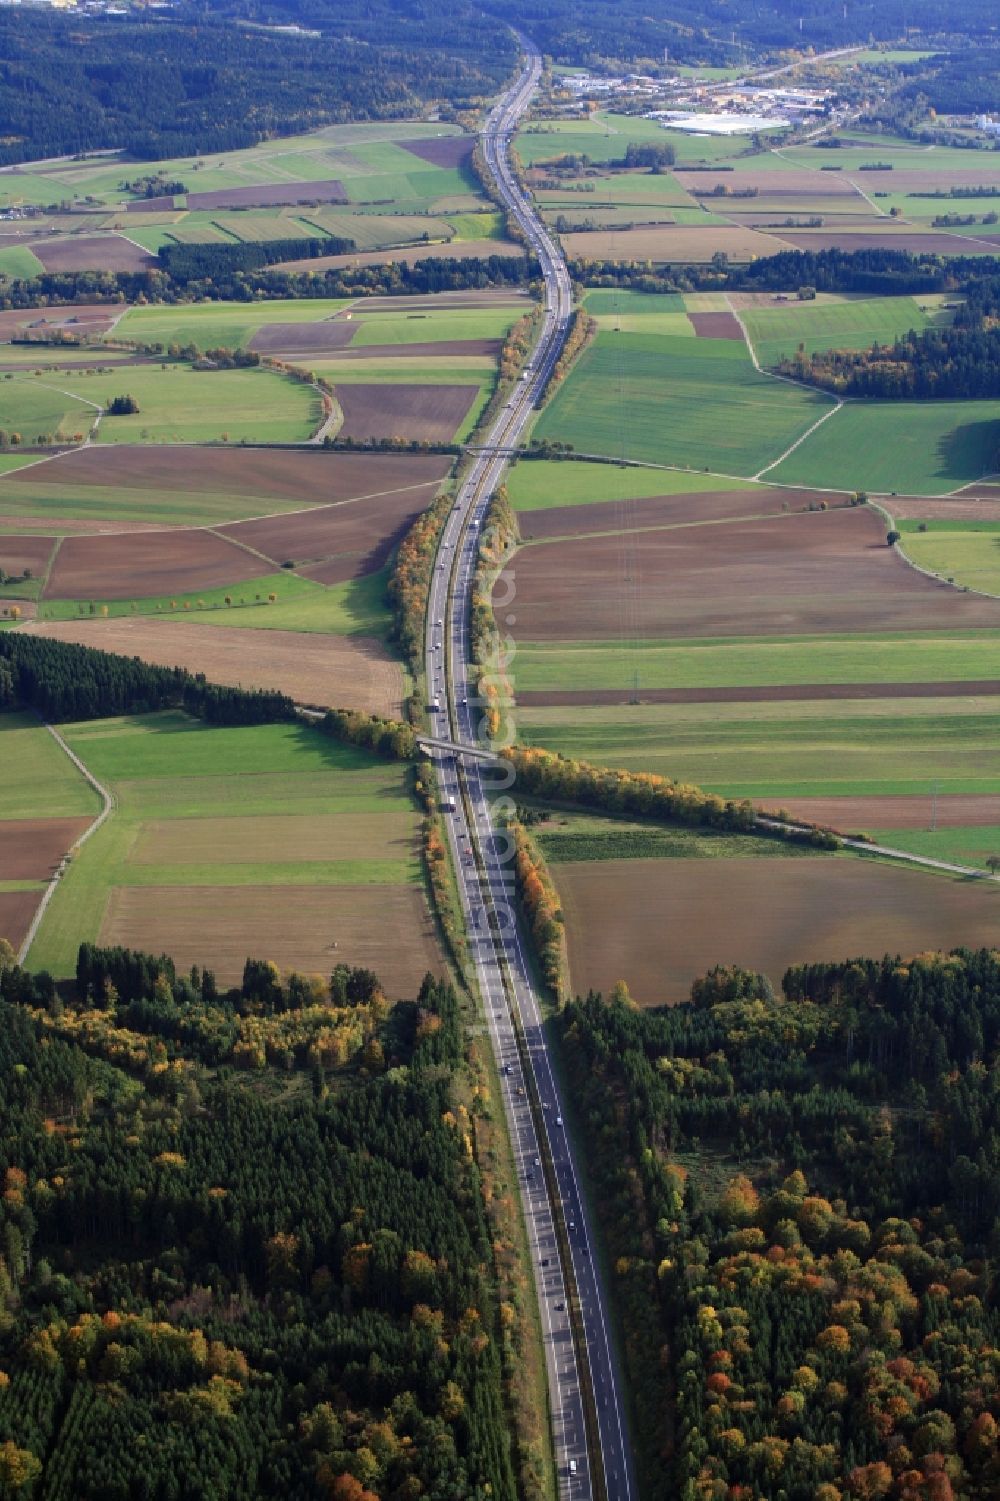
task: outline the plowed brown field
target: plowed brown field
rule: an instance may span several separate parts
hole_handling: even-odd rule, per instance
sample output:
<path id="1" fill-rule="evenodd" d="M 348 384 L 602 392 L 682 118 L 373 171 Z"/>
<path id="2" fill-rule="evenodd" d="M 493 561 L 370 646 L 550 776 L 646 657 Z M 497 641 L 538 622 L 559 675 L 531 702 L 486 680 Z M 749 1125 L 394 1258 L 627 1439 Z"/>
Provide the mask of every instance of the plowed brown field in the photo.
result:
<path id="1" fill-rule="evenodd" d="M 31 248 L 47 272 L 73 272 L 86 270 L 117 271 L 133 271 L 149 269 L 157 265 L 157 258 L 137 244 L 117 235 L 48 240 L 32 243 Z"/>
<path id="2" fill-rule="evenodd" d="M 25 629 L 37 634 L 131 656 L 162 666 L 181 666 L 194 673 L 203 672 L 211 683 L 281 690 L 300 703 L 334 707 L 347 706 L 390 717 L 402 717 L 403 671 L 377 640 L 359 636 L 343 637 L 235 627 L 220 628 L 182 620 L 125 617 L 117 619 L 30 623 Z"/>
<path id="3" fill-rule="evenodd" d="M 62 858 L 92 821 L 88 817 L 0 820 L 0 871 L 4 880 L 47 880 Z"/>
<path id="4" fill-rule="evenodd" d="M 412 140 L 401 140 L 395 143 L 425 161 L 442 168 L 455 168 L 460 166 L 471 157 L 474 145 L 474 137 L 470 135 L 454 135 L 435 138 Z"/>
<path id="5" fill-rule="evenodd" d="M 744 337 L 741 326 L 733 314 L 728 312 L 719 312 L 715 313 L 693 313 L 688 315 L 697 337 L 720 338 L 738 341 L 743 341 Z"/>
<path id="6" fill-rule="evenodd" d="M 1000 795 L 972 795 L 950 794 L 942 796 L 913 796 L 801 798 L 783 799 L 781 804 L 792 816 L 846 833 L 876 829 L 927 829 L 934 820 L 937 827 L 983 827 L 1000 825 Z"/>
<path id="7" fill-rule="evenodd" d="M 97 942 L 171 954 L 180 971 L 195 963 L 209 963 L 225 986 L 239 981 L 247 956 L 269 959 L 281 968 L 325 974 L 338 962 L 371 968 L 379 975 L 390 997 L 414 996 L 426 971 L 441 972 L 442 964 L 429 911 L 421 889 L 416 886 L 342 885 L 322 887 L 296 885 L 253 887 L 120 887 L 112 890 Z"/>
<path id="8" fill-rule="evenodd" d="M 250 350 L 263 353 L 280 352 L 289 355 L 300 353 L 319 354 L 325 351 L 337 351 L 348 345 L 356 332 L 358 325 L 352 321 L 328 319 L 312 323 L 275 323 L 265 325 L 254 334 L 248 345 Z"/>
<path id="9" fill-rule="evenodd" d="M 518 517 L 521 538 L 542 540 L 557 537 L 593 535 L 618 531 L 716 522 L 722 520 L 805 511 L 810 504 L 831 499 L 819 492 L 775 489 L 762 486 L 756 490 L 691 492 L 625 501 L 595 502 L 519 512 Z"/>
<path id="10" fill-rule="evenodd" d="M 301 564 L 341 561 L 347 569 L 338 578 L 356 577 L 380 568 L 412 520 L 428 506 L 438 488 L 436 482 L 361 500 L 226 525 L 219 529 L 221 535 L 248 546 L 279 564 L 289 561 Z"/>
<path id="11" fill-rule="evenodd" d="M 9 576 L 22 576 L 27 568 L 36 579 L 43 574 L 48 565 L 54 545 L 54 540 L 48 537 L 34 536 L 4 535 L 0 537 L 0 571 Z"/>
<path id="12" fill-rule="evenodd" d="M 915 572 L 885 544 L 883 521 L 870 509 L 840 509 L 720 525 L 648 531 L 634 547 L 623 550 L 614 536 L 532 545 L 516 555 L 518 632 L 529 640 L 601 639 L 620 635 L 623 596 L 628 599 L 633 634 L 646 638 L 812 633 L 826 631 L 895 630 L 1000 626 L 1000 602 L 964 594 Z"/>
<path id="13" fill-rule="evenodd" d="M 45 591 L 45 598 L 86 599 L 103 601 L 148 598 L 180 591 L 189 592 L 235 584 L 273 572 L 267 561 L 207 530 L 171 530 L 100 536 L 66 537 L 55 559 Z"/>
<path id="14" fill-rule="evenodd" d="M 304 507 L 381 494 L 414 485 L 436 483 L 446 475 L 449 461 L 439 456 L 329 453 L 320 448 L 287 450 L 273 449 L 112 445 L 75 450 L 56 459 L 5 476 L 3 484 L 122 486 L 131 489 L 191 490 L 194 486 L 203 491 L 261 498 L 260 512 L 267 512 L 270 498 Z"/>
<path id="15" fill-rule="evenodd" d="M 621 978 L 640 1002 L 649 1006 L 686 1000 L 693 980 L 715 965 L 737 964 L 767 974 L 777 988 L 785 969 L 795 963 L 845 960 L 858 955 L 912 954 L 929 950 L 996 945 L 1000 931 L 1000 887 L 994 883 L 970 883 L 847 857 L 803 857 L 789 858 L 642 859 L 564 863 L 553 866 L 566 923 L 573 988 L 580 993 L 592 987 L 606 992 Z"/>
<path id="16" fill-rule="evenodd" d="M 0 937 L 6 938 L 17 951 L 27 933 L 42 894 L 40 890 L 0 891 Z"/>
<path id="17" fill-rule="evenodd" d="M 478 385 L 462 384 L 352 384 L 337 387 L 337 399 L 344 414 L 344 421 L 339 436 L 360 441 L 397 437 L 441 443 L 451 442 L 467 414 L 478 391 Z"/>

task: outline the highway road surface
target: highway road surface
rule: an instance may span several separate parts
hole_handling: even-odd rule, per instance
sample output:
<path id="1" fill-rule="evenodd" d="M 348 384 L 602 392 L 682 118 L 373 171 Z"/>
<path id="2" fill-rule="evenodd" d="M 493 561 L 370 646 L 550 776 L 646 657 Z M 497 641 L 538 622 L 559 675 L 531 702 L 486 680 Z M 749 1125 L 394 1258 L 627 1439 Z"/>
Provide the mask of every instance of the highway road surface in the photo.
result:
<path id="1" fill-rule="evenodd" d="M 552 1430 L 560 1497 L 572 1501 L 634 1501 L 636 1491 L 620 1381 L 606 1299 L 558 1087 L 545 1043 L 540 1008 L 515 911 L 512 864 L 507 837 L 492 824 L 490 795 L 510 790 L 505 767 L 454 755 L 440 745 L 429 749 L 438 766 L 444 812 L 481 996 L 501 1081 L 527 1229 L 544 1339 Z M 474 746 L 488 743 L 469 659 L 470 602 L 480 528 L 512 447 L 516 445 L 564 343 L 571 312 L 571 289 L 566 265 L 515 177 L 508 155 L 510 138 L 538 83 L 542 62 L 533 45 L 521 36 L 526 60 L 520 76 L 492 111 L 481 138 L 490 172 L 543 270 L 546 300 L 542 330 L 524 377 L 517 382 L 470 467 L 442 534 L 427 606 L 426 669 L 431 736 L 440 742 Z"/>

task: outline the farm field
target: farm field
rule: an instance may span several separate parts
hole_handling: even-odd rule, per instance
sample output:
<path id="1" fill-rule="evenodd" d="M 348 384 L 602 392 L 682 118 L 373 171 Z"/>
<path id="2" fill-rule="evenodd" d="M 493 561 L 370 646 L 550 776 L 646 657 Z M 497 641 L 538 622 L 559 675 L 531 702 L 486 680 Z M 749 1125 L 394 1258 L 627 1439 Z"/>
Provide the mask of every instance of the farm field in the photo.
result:
<path id="1" fill-rule="evenodd" d="M 10 430 L 21 432 L 33 442 L 40 433 L 58 441 L 89 432 L 97 416 L 112 399 L 127 392 L 136 399 L 140 411 L 129 416 L 103 416 L 93 437 L 102 444 L 157 442 L 282 441 L 303 442 L 313 434 L 321 418 L 320 396 L 314 389 L 264 369 L 198 371 L 183 365 L 158 366 L 134 365 L 124 370 L 61 373 L 50 382 L 26 373 L 4 384 L 4 416 Z"/>
<path id="2" fill-rule="evenodd" d="M 324 972 L 339 962 L 378 967 L 392 994 L 415 987 L 427 968 L 441 968 L 421 879 L 416 808 L 404 786 L 402 769 L 330 741 L 302 725 L 276 725 L 231 729 L 211 728 L 176 713 L 67 725 L 66 739 L 117 798 L 116 811 L 81 854 L 61 884 L 32 946 L 31 963 L 61 976 L 72 970 L 77 945 L 83 938 L 172 954 L 181 969 L 196 961 L 214 966 L 223 985 L 238 980 L 246 955 L 271 959 L 282 967 Z"/>
<path id="3" fill-rule="evenodd" d="M 622 500 L 719 489 L 718 475 L 679 470 L 655 469 L 551 460 L 521 459 L 509 470 L 506 483 L 510 502 L 516 511 L 538 511 Z M 732 481 L 727 478 L 725 488 L 754 490 L 752 482 Z"/>
<path id="4" fill-rule="evenodd" d="M 100 800 L 34 715 L 0 711 L 0 764 L 3 770 L 0 810 L 0 935 L 18 949 L 26 936 L 46 883 L 63 857 L 100 811 Z"/>
<path id="5" fill-rule="evenodd" d="M 601 332 L 595 337 L 535 424 L 534 436 L 571 443 L 578 451 L 704 469 L 708 460 L 713 469 L 748 478 L 773 461 L 832 405 L 826 396 L 780 383 L 755 371 L 744 346 L 734 340 Z"/>
<path id="6" fill-rule="evenodd" d="M 497 231 L 491 209 L 469 167 L 473 138 L 448 124 L 399 121 L 327 127 L 301 136 L 271 140 L 245 150 L 143 164 L 144 173 L 159 173 L 188 191 L 144 200 L 123 187 L 130 167 L 112 156 L 83 162 L 34 163 L 29 170 L 5 174 L 0 204 L 69 202 L 69 211 L 47 220 L 18 220 L 15 244 L 1 253 L 0 275 L 24 274 L 36 258 L 50 269 L 114 269 L 154 264 L 147 253 L 163 244 L 340 236 L 353 240 L 363 252 L 367 247 L 440 239 L 451 243 L 474 230 L 484 241 Z M 79 235 L 80 224 L 94 233 Z"/>
<path id="7" fill-rule="evenodd" d="M 944 518 L 940 523 L 901 522 L 903 537 L 899 547 L 914 563 L 962 586 L 1000 596 L 1000 523 L 968 521 L 963 529 L 952 529 Z M 925 534 L 918 531 L 920 524 L 927 527 Z"/>
<path id="8" fill-rule="evenodd" d="M 235 348 L 245 347 L 254 333 L 273 324 L 300 324 L 310 325 L 328 320 L 350 304 L 347 299 L 279 299 L 252 303 L 217 301 L 131 308 L 115 326 L 114 337 L 141 343 L 194 344 L 201 350 L 218 347 Z"/>
<path id="9" fill-rule="evenodd" d="M 790 636 L 869 629 L 873 632 L 1000 626 L 1000 602 L 961 593 L 919 574 L 885 545 L 885 523 L 872 508 L 841 506 L 822 511 L 781 512 L 780 491 L 731 499 L 722 491 L 719 508 L 708 509 L 707 497 L 695 497 L 689 502 L 639 503 L 605 516 L 606 534 L 542 538 L 527 545 L 516 559 L 518 631 L 531 642 L 588 640 L 603 636 L 627 654 L 632 639 L 757 635 Z M 673 510 L 688 524 L 663 524 Z M 746 507 L 764 513 L 748 517 L 739 513 Z M 570 530 L 556 513 L 554 528 Z M 595 513 L 583 509 L 581 527 Z"/>
<path id="10" fill-rule="evenodd" d="M 937 495 L 949 492 L 997 471 L 995 428 L 1000 415 L 1000 401 L 849 401 L 770 472 L 769 478 L 778 483 L 888 493 Z"/>
<path id="11" fill-rule="evenodd" d="M 804 817 L 821 811 L 817 821 L 867 829 L 890 827 L 904 816 L 901 809 L 880 816 L 878 800 L 912 799 L 912 819 L 918 827 L 929 820 L 931 794 L 936 787 L 942 803 L 939 817 L 944 820 L 949 799 L 957 795 L 985 797 L 1000 787 L 1000 686 L 981 692 L 970 682 L 963 696 L 934 696 L 929 686 L 922 696 L 894 697 L 887 688 L 879 697 L 731 702 L 720 696 L 710 702 L 600 706 L 533 706 L 519 710 L 521 738 L 593 764 L 612 764 L 689 781 L 727 797 L 749 798 L 772 807 L 787 806 Z M 831 807 L 838 799 L 869 799 L 869 806 Z M 801 799 L 824 799 L 824 809 L 806 808 Z M 974 823 L 966 806 L 959 817 Z"/>
<path id="12" fill-rule="evenodd" d="M 740 310 L 740 315 L 758 359 L 765 366 L 776 365 L 782 358 L 791 358 L 802 346 L 807 354 L 830 349 L 862 349 L 870 347 L 873 342 L 890 343 L 912 330 L 918 331 L 949 321 L 949 314 L 934 308 L 925 312 L 921 299 L 912 297 L 856 298 L 827 302 L 787 302 L 771 307 L 757 305 Z M 739 307 L 739 299 L 734 297 L 734 305 Z"/>
<path id="13" fill-rule="evenodd" d="M 300 703 L 331 707 L 351 707 L 399 719 L 406 688 L 403 668 L 384 646 L 384 617 L 368 622 L 368 635 L 362 618 L 358 633 L 340 634 L 319 628 L 316 618 L 307 623 L 293 611 L 279 616 L 280 604 L 270 614 L 265 606 L 212 614 L 208 624 L 204 612 L 191 618 L 143 617 L 30 622 L 20 628 L 36 634 L 128 655 L 137 655 L 147 662 L 168 667 L 181 666 L 193 673 L 204 673 L 209 681 L 226 685 L 281 690 Z M 323 619 L 327 625 L 346 613 L 345 603 L 333 600 Z"/>
<path id="14" fill-rule="evenodd" d="M 996 683 L 1000 630 L 824 634 L 799 638 L 754 636 L 677 641 L 612 640 L 519 642 L 516 668 L 518 693 L 571 694 L 576 702 L 592 702 L 588 695 L 604 690 L 630 695 L 638 678 L 640 695 L 653 691 L 692 693 L 707 690 L 778 689 L 800 685 Z"/>
<path id="15" fill-rule="evenodd" d="M 331 453 L 318 448 L 293 451 L 136 445 L 83 449 L 9 472 L 0 484 L 0 527 L 19 524 L 41 531 L 98 531 L 171 526 L 209 526 L 256 517 L 296 512 L 340 502 L 410 495 L 417 510 L 427 505 L 447 471 L 448 460 L 434 456 Z"/>
<path id="16" fill-rule="evenodd" d="M 737 964 L 768 975 L 776 989 L 787 966 L 801 962 L 841 961 L 848 955 L 910 954 L 959 946 L 993 946 L 1000 917 L 1000 889 L 993 883 L 975 884 L 846 855 L 799 857 L 650 858 L 556 863 L 552 867 L 565 917 L 571 973 L 577 990 L 593 987 L 607 992 L 621 979 L 641 1005 L 659 1005 L 687 1000 L 692 981 L 715 965 Z"/>

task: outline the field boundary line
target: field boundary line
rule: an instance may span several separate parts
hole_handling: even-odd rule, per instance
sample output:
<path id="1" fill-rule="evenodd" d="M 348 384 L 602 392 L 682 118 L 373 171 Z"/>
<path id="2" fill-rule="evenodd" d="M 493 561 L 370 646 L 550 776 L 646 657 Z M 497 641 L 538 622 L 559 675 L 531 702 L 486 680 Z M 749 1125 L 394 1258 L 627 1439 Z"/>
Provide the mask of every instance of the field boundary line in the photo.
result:
<path id="1" fill-rule="evenodd" d="M 270 565 L 275 572 L 280 566 L 276 560 L 253 547 L 245 541 L 225 536 L 214 527 L 209 526 L 201 529 L 208 534 L 227 544 L 235 546 L 250 555 Z"/>
<path id="2" fill-rule="evenodd" d="M 42 720 L 44 727 L 102 800 L 102 809 L 92 823 L 77 839 L 63 857 L 46 887 L 17 956 L 18 963 L 23 965 L 52 898 L 62 878 L 76 854 L 107 820 L 117 805 L 114 797 L 97 779 L 52 724 Z"/>

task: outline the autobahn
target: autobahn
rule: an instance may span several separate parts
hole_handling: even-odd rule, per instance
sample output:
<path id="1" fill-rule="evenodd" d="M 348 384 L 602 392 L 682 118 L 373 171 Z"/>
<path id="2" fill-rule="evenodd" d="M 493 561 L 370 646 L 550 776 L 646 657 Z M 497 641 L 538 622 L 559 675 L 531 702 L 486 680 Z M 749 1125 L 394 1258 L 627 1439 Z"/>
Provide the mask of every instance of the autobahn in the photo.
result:
<path id="1" fill-rule="evenodd" d="M 450 751 L 448 745 L 491 748 L 470 662 L 469 620 L 479 536 L 493 494 L 563 347 L 573 305 L 567 266 L 518 181 L 509 156 L 510 139 L 537 86 L 542 62 L 534 46 L 521 36 L 525 59 L 521 74 L 493 110 L 480 137 L 488 168 L 505 204 L 539 262 L 546 287 L 541 330 L 524 376 L 515 384 L 470 463 L 441 535 L 428 601 L 425 656 L 430 728 L 429 750 L 437 765 L 444 813 L 477 982 L 499 1074 L 525 1218 L 543 1335 L 551 1428 L 560 1497 L 575 1501 L 633 1501 L 636 1493 L 620 1378 L 600 1269 L 560 1093 L 546 1043 L 541 1008 L 516 911 L 508 836 L 495 826 L 491 797 L 510 790 L 504 767 Z"/>

